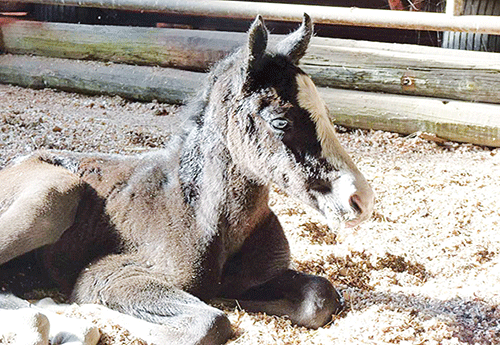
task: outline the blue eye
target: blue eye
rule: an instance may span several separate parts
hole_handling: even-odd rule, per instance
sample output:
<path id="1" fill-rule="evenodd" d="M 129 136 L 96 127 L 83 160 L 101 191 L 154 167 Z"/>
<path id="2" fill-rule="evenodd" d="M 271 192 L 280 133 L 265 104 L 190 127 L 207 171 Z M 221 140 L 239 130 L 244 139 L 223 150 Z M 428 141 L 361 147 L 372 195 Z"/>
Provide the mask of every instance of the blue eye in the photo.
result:
<path id="1" fill-rule="evenodd" d="M 287 128 L 289 126 L 289 122 L 287 119 L 283 118 L 277 118 L 272 120 L 271 121 L 271 126 L 275 129 L 279 130 L 283 130 Z"/>

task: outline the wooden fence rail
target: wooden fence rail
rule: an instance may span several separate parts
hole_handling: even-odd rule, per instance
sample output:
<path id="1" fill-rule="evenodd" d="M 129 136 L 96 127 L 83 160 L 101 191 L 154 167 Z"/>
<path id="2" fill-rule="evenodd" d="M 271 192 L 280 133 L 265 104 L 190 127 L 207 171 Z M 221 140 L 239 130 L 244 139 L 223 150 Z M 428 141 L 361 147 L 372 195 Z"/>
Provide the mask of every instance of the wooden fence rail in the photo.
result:
<path id="1" fill-rule="evenodd" d="M 481 102 L 500 103 L 500 58 L 494 53 L 448 50 L 438 48 L 321 38 L 314 38 L 306 56 L 302 61 L 302 68 L 311 75 L 316 84 L 321 86 L 414 95 Z M 17 54 L 30 54 L 62 58 L 108 61 L 132 64 L 149 65 L 178 68 L 197 71 L 205 71 L 215 62 L 245 42 L 246 36 L 242 33 L 127 27 L 27 22 L 20 21 L 5 25 L 1 28 L 0 36 L 5 52 Z M 281 39 L 276 36 L 271 36 L 271 41 Z"/>
<path id="2" fill-rule="evenodd" d="M 329 108 L 333 121 L 338 124 L 353 127 L 385 130 L 408 134 L 420 131 L 433 133 L 444 139 L 490 146 L 500 147 L 500 105 L 457 101 L 445 101 L 433 98 L 386 94 L 325 88 L 320 87 L 319 91 Z M 155 67 L 118 64 L 39 57 L 18 56 L 6 54 L 0 56 L 0 81 L 25 87 L 40 88 L 53 88 L 82 93 L 118 95 L 130 99 L 146 101 L 156 100 L 169 103 L 181 103 L 198 90 L 204 77 L 203 73 Z"/>

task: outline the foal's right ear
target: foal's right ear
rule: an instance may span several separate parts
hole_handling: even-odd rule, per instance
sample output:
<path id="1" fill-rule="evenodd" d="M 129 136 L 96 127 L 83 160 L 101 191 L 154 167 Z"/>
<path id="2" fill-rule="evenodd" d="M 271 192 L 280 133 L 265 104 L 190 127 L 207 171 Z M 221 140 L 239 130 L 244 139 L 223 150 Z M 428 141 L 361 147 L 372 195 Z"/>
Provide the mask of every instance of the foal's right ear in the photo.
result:
<path id="1" fill-rule="evenodd" d="M 267 46 L 268 36 L 268 32 L 263 20 L 262 16 L 258 15 L 251 26 L 248 32 L 248 41 L 247 45 L 248 49 L 248 69 L 250 70 L 259 60 L 265 53 Z"/>

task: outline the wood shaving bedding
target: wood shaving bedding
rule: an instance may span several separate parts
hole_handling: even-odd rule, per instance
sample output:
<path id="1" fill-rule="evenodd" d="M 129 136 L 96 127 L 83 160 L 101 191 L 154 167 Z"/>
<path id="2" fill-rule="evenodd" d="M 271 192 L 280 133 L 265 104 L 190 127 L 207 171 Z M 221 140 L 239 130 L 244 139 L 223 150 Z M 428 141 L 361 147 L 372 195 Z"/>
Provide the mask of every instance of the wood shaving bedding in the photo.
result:
<path id="1" fill-rule="evenodd" d="M 302 270 L 327 277 L 340 289 L 346 302 L 346 309 L 327 326 L 314 331 L 291 325 L 288 319 L 249 313 L 236 309 L 226 310 L 236 332 L 231 344 L 500 344 L 500 235 L 500 150 L 442 141 L 428 135 L 403 136 L 387 132 L 340 129 L 339 139 L 372 185 L 377 195 L 374 217 L 353 229 L 339 229 L 334 233 L 325 233 L 325 225 L 320 215 L 277 191 L 273 191 L 271 205 L 279 217 L 290 241 L 294 265 Z M 173 115 L 175 108 L 155 103 L 129 102 L 118 97 L 92 97 L 48 90 L 32 90 L 0 85 L 0 166 L 4 166 L 9 159 L 41 147 L 76 150 L 131 153 L 159 146 L 179 124 Z M 79 315 L 76 305 L 73 316 L 94 319 L 104 335 L 101 339 L 101 345 L 133 344 L 140 341 L 107 320 L 101 320 L 98 315 Z"/>

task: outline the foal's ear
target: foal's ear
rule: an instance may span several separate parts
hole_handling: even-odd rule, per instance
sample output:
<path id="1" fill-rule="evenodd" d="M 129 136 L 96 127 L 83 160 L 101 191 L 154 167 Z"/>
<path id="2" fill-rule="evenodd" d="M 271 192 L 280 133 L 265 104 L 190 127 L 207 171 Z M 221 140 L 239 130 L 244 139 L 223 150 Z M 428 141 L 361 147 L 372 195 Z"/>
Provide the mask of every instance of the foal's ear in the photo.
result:
<path id="1" fill-rule="evenodd" d="M 268 38 L 268 32 L 266 28 L 262 17 L 258 15 L 251 26 L 248 33 L 248 45 L 247 43 L 248 51 L 248 66 L 250 70 L 255 64 L 264 54 L 266 50 Z"/>
<path id="2" fill-rule="evenodd" d="M 305 54 L 307 49 L 311 38 L 313 34 L 313 25 L 311 19 L 308 14 L 304 13 L 303 21 L 300 27 L 294 32 L 290 34 L 282 41 L 277 45 L 276 49 L 277 53 L 289 57 L 291 61 L 296 65 Z"/>

